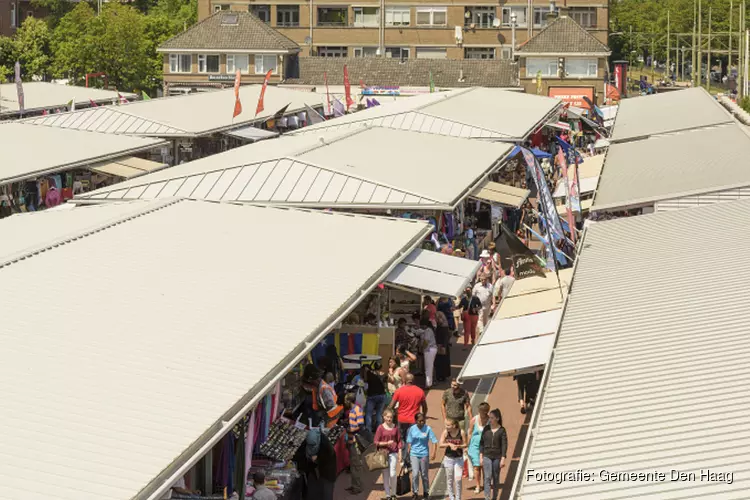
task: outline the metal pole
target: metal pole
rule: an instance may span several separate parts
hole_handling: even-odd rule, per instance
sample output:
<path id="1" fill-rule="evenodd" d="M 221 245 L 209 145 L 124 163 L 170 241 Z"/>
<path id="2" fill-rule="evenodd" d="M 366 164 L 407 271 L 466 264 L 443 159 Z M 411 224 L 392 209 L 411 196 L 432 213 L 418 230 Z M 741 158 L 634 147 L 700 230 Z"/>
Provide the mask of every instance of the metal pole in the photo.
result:
<path id="1" fill-rule="evenodd" d="M 743 95 L 747 96 L 749 92 L 748 91 L 750 80 L 748 72 L 748 61 L 750 58 L 750 30 L 745 30 L 745 53 L 744 76 L 744 93 Z"/>
<path id="2" fill-rule="evenodd" d="M 515 60 L 516 40 L 516 23 L 517 25 L 516 19 L 514 15 L 511 15 L 512 40 L 511 53 L 511 60 L 513 61 Z M 533 20 L 532 18 L 532 22 L 533 24 Z"/>
<path id="3" fill-rule="evenodd" d="M 380 57 L 385 57 L 385 42 L 384 38 L 385 34 L 385 0 L 380 0 L 380 4 L 379 41 L 379 47 Z"/>
<path id="4" fill-rule="evenodd" d="M 670 13 L 668 9 L 667 14 L 667 57 L 666 68 L 668 75 L 668 77 L 671 76 L 670 55 Z"/>
<path id="5" fill-rule="evenodd" d="M 314 5 L 313 0 L 310 0 L 309 24 L 309 34 L 310 42 L 309 55 L 312 56 L 313 54 L 313 34 L 314 12 Z"/>
<path id="6" fill-rule="evenodd" d="M 743 69 L 744 65 L 744 57 L 743 44 L 744 42 L 742 34 L 742 26 L 744 22 L 744 18 L 743 9 L 744 1 L 738 5 L 738 73 L 737 80 L 738 98 L 744 96 L 744 89 L 743 85 L 744 79 L 744 73 Z"/>
<path id="7" fill-rule="evenodd" d="M 698 0 L 698 17 L 697 50 L 697 68 L 695 68 L 695 72 L 697 79 L 697 86 L 702 86 L 702 21 L 702 0 Z"/>
<path id="8" fill-rule="evenodd" d="M 695 86 L 695 74 L 696 62 L 697 48 L 696 41 L 697 19 L 697 0 L 694 0 L 693 25 L 692 37 L 691 58 L 691 81 L 693 82 L 693 86 Z"/>
<path id="9" fill-rule="evenodd" d="M 706 83 L 706 88 L 710 93 L 711 79 L 711 70 L 712 66 L 711 57 L 711 23 L 712 9 L 713 8 L 709 7 L 708 24 L 708 45 L 707 54 Z"/>
<path id="10" fill-rule="evenodd" d="M 729 24 L 728 33 L 729 37 L 728 44 L 728 56 L 727 71 L 729 76 L 731 76 L 732 58 L 732 41 L 733 35 L 732 37 L 733 21 L 733 0 L 730 0 Z"/>

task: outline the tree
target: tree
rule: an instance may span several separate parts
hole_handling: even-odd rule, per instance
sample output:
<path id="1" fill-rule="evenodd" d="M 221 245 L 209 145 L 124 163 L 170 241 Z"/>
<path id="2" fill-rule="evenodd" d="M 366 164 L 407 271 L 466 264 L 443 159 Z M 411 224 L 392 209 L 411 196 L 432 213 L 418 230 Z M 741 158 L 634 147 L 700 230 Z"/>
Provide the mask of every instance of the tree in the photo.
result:
<path id="1" fill-rule="evenodd" d="M 9 37 L 0 37 L 0 83 L 11 80 L 14 74 L 14 68 L 17 57 L 16 48 L 14 40 Z"/>
<path id="2" fill-rule="evenodd" d="M 96 15 L 89 3 L 81 2 L 70 12 L 61 18 L 53 33 L 51 39 L 51 49 L 54 56 L 52 66 L 53 76 L 60 78 L 69 78 L 75 83 L 80 83 L 84 78 L 86 73 L 93 71 L 90 51 L 91 42 L 89 31 Z"/>
<path id="3" fill-rule="evenodd" d="M 15 42 L 18 60 L 21 64 L 23 79 L 28 80 L 35 76 L 43 79 L 47 76 L 50 65 L 51 58 L 50 45 L 50 33 L 47 24 L 42 20 L 30 17 L 23 22 L 16 35 Z"/>

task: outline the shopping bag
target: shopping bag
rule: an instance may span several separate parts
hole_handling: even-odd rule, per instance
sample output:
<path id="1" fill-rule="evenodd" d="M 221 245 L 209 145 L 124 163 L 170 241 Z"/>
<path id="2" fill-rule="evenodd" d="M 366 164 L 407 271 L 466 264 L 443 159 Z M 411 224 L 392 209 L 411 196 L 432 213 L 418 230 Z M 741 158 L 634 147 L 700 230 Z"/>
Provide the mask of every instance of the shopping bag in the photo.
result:
<path id="1" fill-rule="evenodd" d="M 388 460 L 387 450 L 372 450 L 364 455 L 365 463 L 369 471 L 373 471 L 385 469 L 389 467 Z"/>
<path id="2" fill-rule="evenodd" d="M 402 467 L 400 474 L 397 476 L 396 495 L 405 495 L 411 493 L 411 480 L 410 467 L 406 465 Z"/>
<path id="3" fill-rule="evenodd" d="M 469 478 L 469 472 L 471 469 L 471 467 L 467 458 L 464 454 L 463 469 L 462 478 Z"/>
<path id="4" fill-rule="evenodd" d="M 355 434 L 354 433 L 354 438 L 359 450 L 364 453 L 374 442 L 374 438 L 371 432 L 367 428 L 363 428 Z"/>

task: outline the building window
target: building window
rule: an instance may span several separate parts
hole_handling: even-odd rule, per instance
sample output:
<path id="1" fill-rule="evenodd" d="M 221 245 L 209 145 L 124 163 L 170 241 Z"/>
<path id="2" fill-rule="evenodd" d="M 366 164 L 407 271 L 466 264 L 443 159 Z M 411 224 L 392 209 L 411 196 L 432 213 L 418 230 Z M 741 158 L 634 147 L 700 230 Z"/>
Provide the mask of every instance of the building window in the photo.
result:
<path id="1" fill-rule="evenodd" d="M 319 57 L 347 57 L 347 47 L 335 47 L 329 46 L 327 47 L 318 47 L 317 52 Z"/>
<path id="2" fill-rule="evenodd" d="M 214 4 L 213 9 L 214 13 L 222 11 L 229 11 L 230 9 L 230 5 L 228 4 Z"/>
<path id="3" fill-rule="evenodd" d="M 278 56 L 274 55 L 265 55 L 255 54 L 255 74 L 266 74 L 270 69 L 274 75 L 277 73 L 277 68 Z"/>
<path id="4" fill-rule="evenodd" d="M 354 17 L 354 27 L 379 27 L 379 8 L 373 7 L 353 7 Z"/>
<path id="5" fill-rule="evenodd" d="M 472 25 L 477 28 L 492 28 L 496 15 L 496 11 L 495 7 L 488 7 L 485 6 L 481 7 L 465 7 L 464 22 L 465 26 L 470 27 Z"/>
<path id="6" fill-rule="evenodd" d="M 387 7 L 385 11 L 385 26 L 410 26 L 410 17 L 411 9 L 408 7 Z"/>
<path id="7" fill-rule="evenodd" d="M 512 52 L 511 47 L 501 47 L 500 52 L 500 58 L 505 60 L 512 59 Z"/>
<path id="8" fill-rule="evenodd" d="M 171 73 L 192 73 L 192 54 L 169 54 L 170 70 Z"/>
<path id="9" fill-rule="evenodd" d="M 10 24 L 12 28 L 16 28 L 18 24 L 17 19 L 17 4 L 15 3 L 11 3 L 10 6 Z"/>
<path id="10" fill-rule="evenodd" d="M 595 58 L 572 58 L 570 57 L 565 59 L 565 68 L 566 76 L 575 77 L 597 77 L 598 68 L 597 59 Z"/>
<path id="11" fill-rule="evenodd" d="M 595 28 L 597 25 L 597 9 L 592 7 L 570 7 L 568 16 L 585 28 Z"/>
<path id="12" fill-rule="evenodd" d="M 236 72 L 238 70 L 243 74 L 249 73 L 249 56 L 245 54 L 227 54 L 226 59 L 226 72 L 231 74 Z"/>
<path id="13" fill-rule="evenodd" d="M 446 26 L 447 22 L 447 7 L 417 7 L 416 14 L 416 24 L 419 26 Z"/>
<path id="14" fill-rule="evenodd" d="M 526 7 L 521 7 L 514 6 L 510 7 L 502 7 L 502 26 L 509 27 L 511 26 L 511 14 L 514 13 L 516 14 L 516 27 L 526 27 L 527 25 L 526 15 L 527 11 Z"/>
<path id="15" fill-rule="evenodd" d="M 427 47 L 418 47 L 416 55 L 417 59 L 447 59 L 447 48 Z"/>
<path id="16" fill-rule="evenodd" d="M 198 73 L 219 73 L 219 55 L 212 55 L 198 54 Z"/>
<path id="17" fill-rule="evenodd" d="M 539 73 L 543 77 L 558 77 L 558 58 L 548 58 L 528 57 L 526 60 L 526 77 L 536 77 Z"/>
<path id="18" fill-rule="evenodd" d="M 547 24 L 547 14 L 549 13 L 549 9 L 544 7 L 535 7 L 533 11 L 533 28 L 544 28 Z"/>
<path id="19" fill-rule="evenodd" d="M 270 9 L 270 5 L 253 5 L 248 5 L 248 11 L 255 15 L 262 21 L 266 23 L 270 23 L 271 15 Z"/>
<path id="20" fill-rule="evenodd" d="M 377 47 L 355 47 L 353 50 L 353 54 L 355 58 L 358 57 L 377 57 Z"/>
<path id="21" fill-rule="evenodd" d="M 318 19 L 317 26 L 347 26 L 348 22 L 348 8 L 318 8 Z"/>
<path id="22" fill-rule="evenodd" d="M 402 59 L 410 59 L 410 48 L 406 47 L 386 47 L 386 57 Z"/>
<path id="23" fill-rule="evenodd" d="M 277 8 L 277 26 L 284 27 L 294 27 L 299 26 L 299 6 L 295 5 L 279 5 Z"/>
<path id="24" fill-rule="evenodd" d="M 489 47 L 466 47 L 464 55 L 465 59 L 495 59 L 495 48 Z"/>

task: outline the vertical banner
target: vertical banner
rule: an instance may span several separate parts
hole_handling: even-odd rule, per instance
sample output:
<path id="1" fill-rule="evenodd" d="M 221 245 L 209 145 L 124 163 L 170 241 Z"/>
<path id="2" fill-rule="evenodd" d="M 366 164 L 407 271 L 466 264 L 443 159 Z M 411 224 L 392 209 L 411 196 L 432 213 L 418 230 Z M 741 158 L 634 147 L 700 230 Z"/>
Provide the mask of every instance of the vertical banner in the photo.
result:
<path id="1" fill-rule="evenodd" d="M 21 77 L 21 71 L 20 62 L 16 60 L 15 67 L 15 80 L 17 92 L 17 97 L 19 108 L 20 115 L 23 116 L 25 110 L 24 99 L 24 95 L 22 82 Z"/>
<path id="2" fill-rule="evenodd" d="M 351 96 L 351 88 L 349 79 L 348 70 L 345 64 L 343 68 L 345 93 L 346 109 L 347 111 L 354 103 L 354 102 Z"/>
<path id="3" fill-rule="evenodd" d="M 506 248 L 509 253 L 514 268 L 515 278 L 519 280 L 531 277 L 545 277 L 546 275 L 542 266 L 534 253 L 515 236 L 504 224 L 500 224 L 501 235 L 496 239 L 496 245 L 500 247 Z"/>
<path id="4" fill-rule="evenodd" d="M 543 207 L 543 211 L 547 215 L 548 223 L 548 229 L 554 236 L 554 238 L 559 240 L 564 238 L 564 233 L 557 214 L 555 205 L 542 169 L 536 160 L 532 152 L 525 148 L 521 147 L 521 151 L 527 165 L 527 169 L 534 179 L 537 188 L 538 196 Z"/>
<path id="5" fill-rule="evenodd" d="M 256 109 L 256 116 L 264 110 L 264 98 L 267 87 L 270 80 L 271 76 L 273 70 L 268 70 L 265 76 L 260 93 L 258 103 Z M 237 82 L 240 74 L 238 69 L 237 76 L 235 86 L 237 90 L 236 91 L 237 95 L 239 92 L 239 86 Z"/>
<path id="6" fill-rule="evenodd" d="M 571 183 L 568 174 L 568 168 L 566 159 L 562 148 L 558 148 L 557 159 L 561 167 L 563 176 L 563 182 L 565 187 L 566 199 L 566 208 L 568 224 L 569 226 L 573 243 L 576 241 L 575 226 L 575 218 L 573 214 L 571 198 L 572 198 L 572 194 Z"/>
<path id="7" fill-rule="evenodd" d="M 329 88 L 327 78 L 327 72 L 324 72 L 324 79 L 326 90 L 326 115 L 329 116 L 332 114 L 331 107 L 331 103 L 330 99 Z"/>
<path id="8" fill-rule="evenodd" d="M 241 79 L 241 74 L 239 68 L 236 72 L 234 84 L 235 103 L 233 113 L 233 120 L 237 116 L 242 113 L 242 107 L 239 95 Z"/>

